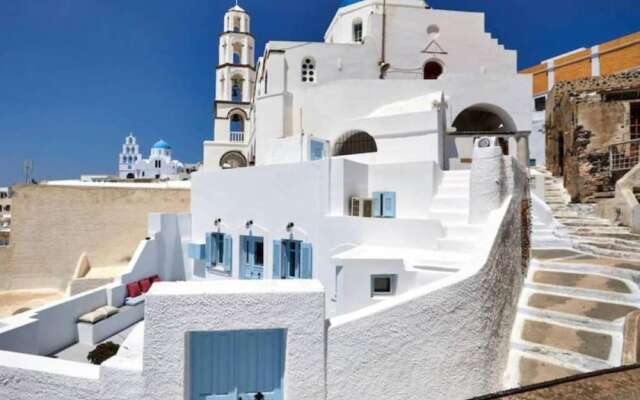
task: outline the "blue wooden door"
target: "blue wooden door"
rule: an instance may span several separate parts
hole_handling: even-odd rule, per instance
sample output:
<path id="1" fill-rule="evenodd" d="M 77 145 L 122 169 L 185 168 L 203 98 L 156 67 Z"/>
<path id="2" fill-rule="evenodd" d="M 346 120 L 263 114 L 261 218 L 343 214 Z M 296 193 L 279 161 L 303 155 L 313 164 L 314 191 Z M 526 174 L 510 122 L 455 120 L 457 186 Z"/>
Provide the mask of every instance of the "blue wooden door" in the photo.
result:
<path id="1" fill-rule="evenodd" d="M 235 371 L 230 366 L 233 360 L 234 338 L 233 332 L 191 332 L 188 339 L 189 353 L 190 400 L 236 400 Z"/>
<path id="2" fill-rule="evenodd" d="M 252 331 L 204 332 L 193 332 L 188 335 L 189 367 L 188 374 L 189 400 L 254 400 L 259 392 L 267 400 L 282 400 L 282 388 L 284 372 L 285 337 L 283 330 L 256 330 Z"/>
<path id="3" fill-rule="evenodd" d="M 235 371 L 238 388 L 238 400 L 254 400 L 260 392 L 266 400 L 282 400 L 282 391 L 284 343 L 283 330 L 268 330 L 266 331 L 241 331 L 236 334 L 235 359 Z"/>
<path id="4" fill-rule="evenodd" d="M 240 279 L 263 279 L 264 273 L 264 241 L 262 237 L 248 236 L 241 236 L 240 239 Z"/>

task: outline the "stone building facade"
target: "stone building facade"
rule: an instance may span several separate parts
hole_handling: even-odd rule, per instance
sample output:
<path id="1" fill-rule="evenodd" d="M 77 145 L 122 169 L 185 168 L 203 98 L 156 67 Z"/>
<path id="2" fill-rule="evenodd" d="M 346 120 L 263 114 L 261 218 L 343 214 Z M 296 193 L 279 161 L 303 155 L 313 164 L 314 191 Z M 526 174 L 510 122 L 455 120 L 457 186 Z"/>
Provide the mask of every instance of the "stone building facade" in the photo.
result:
<path id="1" fill-rule="evenodd" d="M 546 121 L 546 166 L 556 176 L 564 176 L 565 185 L 574 202 L 587 202 L 595 200 L 603 193 L 608 193 L 614 190 L 615 182 L 633 167 L 638 161 L 639 144 L 632 141 L 640 138 L 640 71 L 631 72 L 556 83 L 548 98 Z"/>

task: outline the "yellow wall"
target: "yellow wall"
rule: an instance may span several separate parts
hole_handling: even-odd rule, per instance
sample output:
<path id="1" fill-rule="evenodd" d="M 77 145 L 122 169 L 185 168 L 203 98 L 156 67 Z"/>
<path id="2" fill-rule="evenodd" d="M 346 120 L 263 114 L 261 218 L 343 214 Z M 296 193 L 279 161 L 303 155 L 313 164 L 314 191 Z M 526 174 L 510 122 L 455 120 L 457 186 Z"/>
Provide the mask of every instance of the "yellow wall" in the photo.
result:
<path id="1" fill-rule="evenodd" d="M 127 264 L 142 239 L 146 238 L 148 214 L 152 212 L 188 212 L 190 208 L 190 190 L 170 189 L 139 189 L 29 185 L 14 186 L 10 247 L 0 250 L 0 290 L 47 288 L 65 289 L 72 276 L 78 259 L 82 252 L 87 251 L 90 262 L 95 267 Z"/>
<path id="2" fill-rule="evenodd" d="M 602 44 L 599 49 L 600 55 L 600 75 L 609 75 L 633 69 L 640 68 L 640 31 Z M 591 49 L 586 49 L 555 60 L 554 65 L 554 81 L 575 80 L 592 76 Z M 520 71 L 520 73 L 533 75 L 533 82 L 532 93 L 537 95 L 548 91 L 548 73 L 546 64 L 539 64 Z"/>

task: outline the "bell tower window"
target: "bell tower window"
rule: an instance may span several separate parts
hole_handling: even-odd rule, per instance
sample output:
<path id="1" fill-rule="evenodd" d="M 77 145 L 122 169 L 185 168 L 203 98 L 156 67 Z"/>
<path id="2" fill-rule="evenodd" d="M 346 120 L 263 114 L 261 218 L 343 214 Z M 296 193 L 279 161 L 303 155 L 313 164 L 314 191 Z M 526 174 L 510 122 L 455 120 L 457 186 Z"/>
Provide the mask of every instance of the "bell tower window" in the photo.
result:
<path id="1" fill-rule="evenodd" d="M 363 25 L 362 20 L 359 18 L 353 21 L 353 41 L 357 43 L 361 43 L 363 40 Z"/>

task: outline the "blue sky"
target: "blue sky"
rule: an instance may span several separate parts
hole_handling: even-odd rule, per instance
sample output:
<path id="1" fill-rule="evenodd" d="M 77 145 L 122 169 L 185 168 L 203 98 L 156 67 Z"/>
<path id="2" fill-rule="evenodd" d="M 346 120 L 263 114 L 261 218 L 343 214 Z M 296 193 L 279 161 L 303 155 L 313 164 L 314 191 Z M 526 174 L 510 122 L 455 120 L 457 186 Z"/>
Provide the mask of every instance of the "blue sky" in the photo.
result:
<path id="1" fill-rule="evenodd" d="M 115 173 L 117 156 L 123 139 L 131 129 L 136 133 L 145 153 L 161 137 L 173 145 L 175 158 L 188 162 L 201 160 L 202 141 L 211 137 L 211 116 L 214 66 L 217 62 L 217 43 L 224 13 L 234 2 L 229 0 L 0 0 L 0 186 L 21 181 L 23 159 L 33 159 L 37 179 L 75 178 L 84 173 Z M 430 4 L 436 8 L 485 12 L 488 30 L 508 48 L 519 50 L 520 67 L 528 66 L 542 59 L 579 47 L 592 45 L 640 29 L 638 0 L 432 0 Z M 266 40 L 320 40 L 337 7 L 338 0 L 241 0 L 241 5 L 251 13 L 259 54 Z"/>

